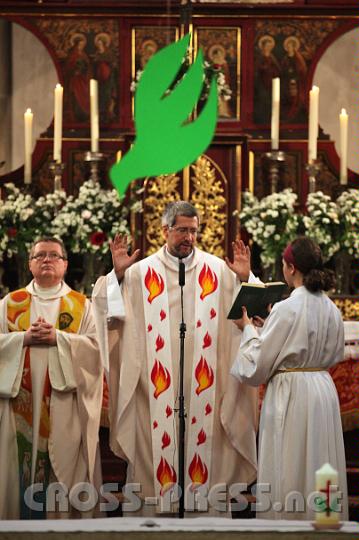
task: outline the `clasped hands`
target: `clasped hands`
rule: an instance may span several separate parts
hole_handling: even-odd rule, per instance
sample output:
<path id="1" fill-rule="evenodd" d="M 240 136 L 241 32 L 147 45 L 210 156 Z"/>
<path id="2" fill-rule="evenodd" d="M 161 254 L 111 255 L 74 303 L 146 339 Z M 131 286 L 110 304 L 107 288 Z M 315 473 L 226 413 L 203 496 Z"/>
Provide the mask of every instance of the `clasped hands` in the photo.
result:
<path id="1" fill-rule="evenodd" d="M 38 318 L 25 333 L 23 345 L 24 347 L 29 346 L 39 346 L 43 345 L 54 346 L 57 344 L 57 340 L 55 327 L 49 323 L 43 318 L 38 316 Z"/>

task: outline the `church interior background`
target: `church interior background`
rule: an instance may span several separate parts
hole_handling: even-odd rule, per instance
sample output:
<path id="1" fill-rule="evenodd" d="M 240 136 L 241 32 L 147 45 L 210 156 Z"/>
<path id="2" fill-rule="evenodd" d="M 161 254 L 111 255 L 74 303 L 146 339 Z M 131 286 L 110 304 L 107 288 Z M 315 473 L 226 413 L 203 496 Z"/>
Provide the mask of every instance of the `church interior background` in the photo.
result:
<path id="1" fill-rule="evenodd" d="M 286 243 L 300 232 L 310 232 L 322 246 L 327 265 L 335 270 L 339 283 L 333 296 L 346 320 L 359 321 L 359 189 L 359 112 L 358 107 L 359 75 L 359 37 L 357 0 L 254 0 L 229 2 L 220 0 L 27 0 L 0 1 L 0 126 L 0 183 L 1 193 L 0 220 L 1 294 L 26 282 L 26 250 L 33 237 L 42 233 L 57 233 L 63 238 L 70 254 L 69 284 L 89 293 L 95 278 L 110 267 L 107 240 L 116 230 L 131 233 L 134 245 L 145 255 L 157 250 L 162 240 L 159 231 L 161 213 L 167 201 L 183 198 L 196 204 L 203 217 L 199 246 L 221 257 L 230 254 L 231 243 L 238 233 L 252 245 L 254 271 L 266 279 L 278 278 L 280 255 Z M 192 44 L 185 62 L 190 63 L 200 47 L 205 57 L 207 83 L 216 72 L 219 93 L 217 129 L 211 145 L 195 163 L 174 174 L 135 180 L 124 199 L 119 201 L 108 178 L 108 170 L 131 146 L 134 140 L 134 90 L 147 61 L 154 53 L 190 31 Z M 331 370 L 340 396 L 347 455 L 349 488 L 352 520 L 359 517 L 359 462 L 357 452 L 359 409 L 359 360 L 352 356 Z M 308 153 L 309 93 L 313 85 L 319 88 L 319 128 L 314 158 Z M 62 146 L 60 159 L 54 160 L 54 88 L 57 83 L 63 86 Z M 89 86 L 91 78 L 98 80 L 99 146 L 93 148 L 90 134 L 91 104 Z M 124 477 L 124 466 L 106 450 L 106 411 L 104 407 L 103 432 L 104 466 L 108 481 Z M 280 77 L 280 105 L 279 144 L 272 143 L 272 79 Z M 34 115 L 30 149 L 24 146 L 24 113 L 29 107 Z M 345 145 L 340 125 L 341 109 L 348 113 L 348 139 Z"/>

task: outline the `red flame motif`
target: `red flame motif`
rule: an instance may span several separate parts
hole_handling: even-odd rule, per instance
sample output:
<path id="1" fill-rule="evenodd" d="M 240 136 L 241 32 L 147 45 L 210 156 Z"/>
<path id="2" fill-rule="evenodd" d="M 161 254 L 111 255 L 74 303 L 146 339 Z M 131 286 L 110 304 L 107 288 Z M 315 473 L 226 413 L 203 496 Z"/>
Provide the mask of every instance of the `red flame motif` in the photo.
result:
<path id="1" fill-rule="evenodd" d="M 212 343 L 212 339 L 208 332 L 207 332 L 204 337 L 203 342 L 203 349 L 210 347 L 210 346 Z"/>
<path id="2" fill-rule="evenodd" d="M 157 360 L 156 360 L 152 369 L 151 374 L 151 380 L 155 388 L 154 397 L 157 399 L 159 395 L 167 390 L 171 383 L 171 378 L 170 374 L 166 368 L 164 368 L 162 364 Z"/>
<path id="3" fill-rule="evenodd" d="M 191 479 L 193 484 L 203 484 L 207 482 L 208 476 L 208 470 L 206 464 L 202 462 L 200 456 L 196 453 L 189 467 L 189 475 Z"/>
<path id="4" fill-rule="evenodd" d="M 147 331 L 150 332 L 151 332 L 153 327 L 152 326 L 150 323 L 147 328 Z"/>
<path id="5" fill-rule="evenodd" d="M 210 312 L 210 318 L 212 319 L 216 317 L 216 312 L 214 308 L 212 308 Z"/>
<path id="6" fill-rule="evenodd" d="M 156 475 L 158 480 L 162 487 L 160 492 L 162 496 L 177 480 L 176 472 L 172 466 L 168 464 L 168 462 L 162 457 L 159 465 L 157 469 L 157 473 Z"/>
<path id="7" fill-rule="evenodd" d="M 165 343 L 163 338 L 159 335 L 158 336 L 156 340 L 156 352 L 157 352 L 163 348 Z"/>
<path id="8" fill-rule="evenodd" d="M 212 408 L 210 404 L 208 402 L 205 408 L 205 414 L 206 416 L 210 414 L 212 412 Z"/>
<path id="9" fill-rule="evenodd" d="M 169 405 L 167 405 L 166 410 L 166 416 L 167 418 L 172 415 L 173 410 L 172 409 Z"/>
<path id="10" fill-rule="evenodd" d="M 192 417 L 192 419 L 191 424 L 195 424 L 197 421 L 196 417 Z"/>
<path id="11" fill-rule="evenodd" d="M 199 395 L 203 391 L 207 389 L 212 385 L 214 380 L 214 376 L 212 368 L 208 366 L 206 359 L 202 356 L 196 367 L 195 372 L 195 377 L 198 383 L 196 390 L 196 394 Z"/>
<path id="12" fill-rule="evenodd" d="M 198 435 L 197 445 L 199 445 L 203 444 L 206 440 L 207 437 L 205 432 L 202 428 Z"/>
<path id="13" fill-rule="evenodd" d="M 210 268 L 207 264 L 204 264 L 202 269 L 199 275 L 199 285 L 201 286 L 202 290 L 200 297 L 202 301 L 207 296 L 213 293 L 217 289 L 218 285 L 218 280 L 216 275 Z"/>
<path id="14" fill-rule="evenodd" d="M 202 324 L 200 320 L 198 320 L 197 323 L 196 327 L 197 325 L 197 329 L 198 328 L 202 326 Z"/>
<path id="15" fill-rule="evenodd" d="M 162 309 L 160 313 L 160 320 L 163 321 L 166 317 L 166 312 Z"/>
<path id="16" fill-rule="evenodd" d="M 149 293 L 148 299 L 149 304 L 164 291 L 164 282 L 162 277 L 159 273 L 158 275 L 155 270 L 149 267 L 147 273 L 145 277 L 145 285 L 150 294 Z"/>
<path id="17" fill-rule="evenodd" d="M 153 424 L 153 429 L 155 429 L 159 426 L 158 425 L 157 421 L 154 421 Z"/>
<path id="18" fill-rule="evenodd" d="M 162 450 L 168 446 L 170 445 L 171 439 L 167 432 L 165 431 L 162 437 Z"/>

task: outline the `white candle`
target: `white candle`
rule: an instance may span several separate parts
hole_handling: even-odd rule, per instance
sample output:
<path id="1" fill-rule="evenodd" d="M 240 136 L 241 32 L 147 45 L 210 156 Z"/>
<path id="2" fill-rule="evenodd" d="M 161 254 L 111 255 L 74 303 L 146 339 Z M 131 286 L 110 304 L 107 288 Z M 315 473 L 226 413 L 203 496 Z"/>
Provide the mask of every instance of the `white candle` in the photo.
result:
<path id="1" fill-rule="evenodd" d="M 99 123 L 98 100 L 98 81 L 94 79 L 90 79 L 90 99 L 91 121 L 91 152 L 98 152 L 99 148 Z"/>
<path id="2" fill-rule="evenodd" d="M 280 80 L 278 77 L 272 79 L 272 106 L 271 129 L 271 146 L 272 150 L 278 150 L 279 146 L 279 123 L 280 101 Z"/>
<path id="3" fill-rule="evenodd" d="M 54 91 L 54 136 L 53 159 L 57 162 L 61 162 L 62 135 L 62 122 L 63 100 L 63 87 L 59 84 L 57 84 Z"/>
<path id="4" fill-rule="evenodd" d="M 31 184 L 32 168 L 32 135 L 33 115 L 32 110 L 28 108 L 24 114 L 24 126 L 25 146 L 24 159 L 25 157 L 24 166 L 24 184 Z"/>
<path id="5" fill-rule="evenodd" d="M 348 157 L 348 115 L 345 109 L 343 108 L 340 114 L 340 185 L 346 185 L 348 181 L 347 165 Z"/>
<path id="6" fill-rule="evenodd" d="M 318 525 L 334 525 L 338 523 L 340 515 L 338 511 L 339 510 L 338 503 L 339 496 L 338 473 L 328 462 L 315 472 L 316 482 L 316 490 L 318 493 L 315 503 L 316 509 L 315 520 Z"/>
<path id="7" fill-rule="evenodd" d="M 317 159 L 317 149 L 318 127 L 319 103 L 319 89 L 317 86 L 313 86 L 310 92 L 309 109 L 309 130 L 308 153 L 308 161 L 311 162 Z"/>

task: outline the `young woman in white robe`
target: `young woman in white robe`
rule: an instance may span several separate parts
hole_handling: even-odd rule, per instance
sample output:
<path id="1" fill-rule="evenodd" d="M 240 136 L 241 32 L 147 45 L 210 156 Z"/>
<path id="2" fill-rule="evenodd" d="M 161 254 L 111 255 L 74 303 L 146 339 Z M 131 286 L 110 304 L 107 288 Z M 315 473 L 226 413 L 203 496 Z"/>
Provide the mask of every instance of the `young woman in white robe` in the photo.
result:
<path id="1" fill-rule="evenodd" d="M 260 420 L 257 501 L 263 505 L 262 511 L 257 508 L 257 518 L 282 519 L 314 519 L 313 504 L 308 504 L 308 496 L 315 491 L 315 471 L 328 461 L 339 473 L 339 488 L 342 493 L 342 519 L 348 519 L 347 500 L 346 465 L 338 395 L 332 379 L 327 369 L 343 359 L 344 352 L 344 332 L 341 314 L 335 305 L 323 291 L 333 288 L 333 275 L 323 268 L 322 257 L 319 247 L 307 237 L 296 238 L 285 250 L 283 256 L 283 272 L 287 284 L 294 289 L 289 298 L 274 305 L 259 334 L 243 307 L 243 317 L 235 323 L 243 332 L 240 348 L 231 371 L 236 378 L 253 386 L 267 384 Z M 304 507 L 291 512 L 290 494 L 298 491 L 297 499 L 304 501 Z M 270 493 L 260 494 L 266 489 L 263 484 L 270 484 Z"/>

